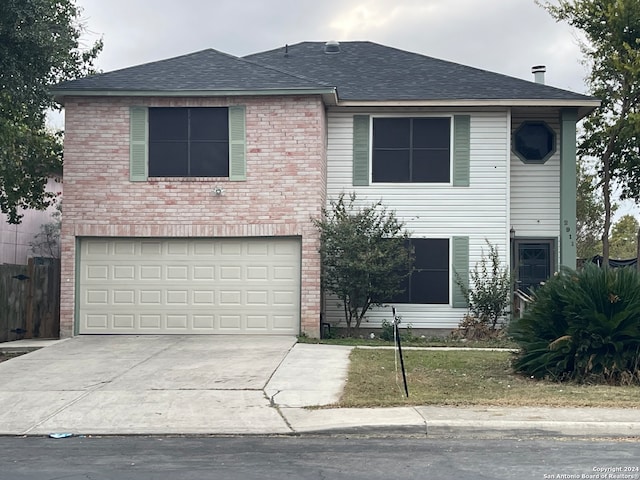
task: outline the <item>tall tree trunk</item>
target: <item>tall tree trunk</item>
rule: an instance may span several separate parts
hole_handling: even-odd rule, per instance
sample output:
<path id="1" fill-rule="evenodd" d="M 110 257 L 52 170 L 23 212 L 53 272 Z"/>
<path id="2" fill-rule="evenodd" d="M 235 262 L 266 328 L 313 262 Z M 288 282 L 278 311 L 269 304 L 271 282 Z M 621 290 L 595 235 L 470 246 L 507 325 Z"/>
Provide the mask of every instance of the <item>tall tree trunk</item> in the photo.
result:
<path id="1" fill-rule="evenodd" d="M 351 313 L 348 307 L 348 301 L 347 297 L 345 297 L 341 300 L 343 300 L 343 304 L 345 317 L 345 321 L 347 326 L 347 337 L 351 337 Z"/>
<path id="2" fill-rule="evenodd" d="M 609 137 L 606 148 L 602 155 L 602 161 L 603 175 L 602 180 L 603 196 L 605 211 L 605 215 L 602 238 L 603 250 L 603 266 L 609 267 L 609 235 L 611 224 L 611 196 L 612 166 L 611 164 L 614 153 L 617 140 L 624 123 L 623 122 L 630 110 L 630 105 L 627 98 L 623 102 L 619 119 L 612 127 L 609 132 Z"/>
<path id="3" fill-rule="evenodd" d="M 603 173 L 602 186 L 604 205 L 604 221 L 602 237 L 603 257 L 603 267 L 609 267 L 609 235 L 611 223 L 611 183 L 610 158 L 606 152 L 602 159 L 603 161 Z"/>

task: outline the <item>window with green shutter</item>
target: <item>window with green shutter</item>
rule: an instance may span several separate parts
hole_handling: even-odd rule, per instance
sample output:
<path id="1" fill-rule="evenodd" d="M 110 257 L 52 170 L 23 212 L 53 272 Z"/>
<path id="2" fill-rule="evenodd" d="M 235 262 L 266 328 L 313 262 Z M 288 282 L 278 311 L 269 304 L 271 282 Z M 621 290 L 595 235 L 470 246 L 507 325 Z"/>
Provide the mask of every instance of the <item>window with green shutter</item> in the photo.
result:
<path id="1" fill-rule="evenodd" d="M 420 117 L 382 116 L 371 119 L 369 115 L 355 115 L 353 119 L 353 186 L 368 186 L 370 181 L 377 183 L 447 183 L 457 187 L 467 187 L 470 183 L 470 115 L 462 115 L 435 117 Z M 374 130 L 370 136 L 370 127 Z"/>
<path id="2" fill-rule="evenodd" d="M 232 180 L 242 180 L 246 179 L 245 155 L 245 135 L 244 106 L 227 107 L 131 107 L 130 152 L 130 177 L 132 181 L 143 181 L 150 177 L 228 177 Z"/>
<path id="3" fill-rule="evenodd" d="M 456 277 L 460 278 L 464 284 L 468 286 L 469 270 L 469 238 L 465 236 L 456 236 L 451 239 L 444 238 L 409 238 L 409 245 L 413 247 L 415 258 L 412 272 L 406 278 L 402 286 L 403 292 L 393 298 L 385 300 L 384 303 L 439 304 L 447 304 L 451 303 L 454 308 L 467 308 L 467 303 L 461 288 L 457 284 Z"/>

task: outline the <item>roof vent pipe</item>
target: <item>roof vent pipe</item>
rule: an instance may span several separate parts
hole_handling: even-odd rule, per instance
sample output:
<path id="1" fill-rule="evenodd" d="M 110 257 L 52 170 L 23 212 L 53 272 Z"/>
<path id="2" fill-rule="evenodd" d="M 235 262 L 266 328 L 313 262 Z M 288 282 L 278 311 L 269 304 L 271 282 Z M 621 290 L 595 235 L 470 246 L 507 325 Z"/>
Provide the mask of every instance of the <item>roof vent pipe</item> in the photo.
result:
<path id="1" fill-rule="evenodd" d="M 340 43 L 334 40 L 329 40 L 331 41 L 326 42 L 324 48 L 324 53 L 327 54 L 336 54 L 340 53 Z"/>
<path id="2" fill-rule="evenodd" d="M 545 78 L 546 66 L 542 65 L 537 65 L 532 67 L 531 71 L 534 76 L 534 79 L 535 83 L 541 84 L 545 85 Z"/>

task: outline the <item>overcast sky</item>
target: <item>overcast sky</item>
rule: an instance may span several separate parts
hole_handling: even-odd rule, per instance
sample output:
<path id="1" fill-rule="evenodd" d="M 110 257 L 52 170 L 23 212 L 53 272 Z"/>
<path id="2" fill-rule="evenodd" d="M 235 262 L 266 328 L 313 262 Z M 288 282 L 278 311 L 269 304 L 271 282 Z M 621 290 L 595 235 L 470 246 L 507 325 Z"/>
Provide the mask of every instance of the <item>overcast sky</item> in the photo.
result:
<path id="1" fill-rule="evenodd" d="M 534 0 L 158 0 L 76 0 L 83 9 L 82 17 L 87 29 L 86 42 L 103 37 L 104 49 L 98 60 L 98 68 L 108 71 L 212 48 L 237 56 L 249 54 L 303 41 L 352 40 L 367 40 L 528 80 L 532 79 L 531 66 L 541 64 L 547 65 L 547 84 L 584 93 L 585 68 L 580 64 L 581 55 L 575 34 L 568 25 L 556 23 L 544 9 L 535 4 Z"/>

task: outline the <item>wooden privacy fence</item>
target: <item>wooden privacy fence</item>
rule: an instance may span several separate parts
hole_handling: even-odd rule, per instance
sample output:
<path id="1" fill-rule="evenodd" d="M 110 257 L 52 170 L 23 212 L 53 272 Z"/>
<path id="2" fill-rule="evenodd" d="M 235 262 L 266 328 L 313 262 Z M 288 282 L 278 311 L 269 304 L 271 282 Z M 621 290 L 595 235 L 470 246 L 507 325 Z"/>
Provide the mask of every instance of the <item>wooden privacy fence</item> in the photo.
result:
<path id="1" fill-rule="evenodd" d="M 15 340 L 25 338 L 55 338 L 59 337 L 60 309 L 60 259 L 42 258 L 30 258 L 28 265 L 0 265 L 0 342 Z"/>

